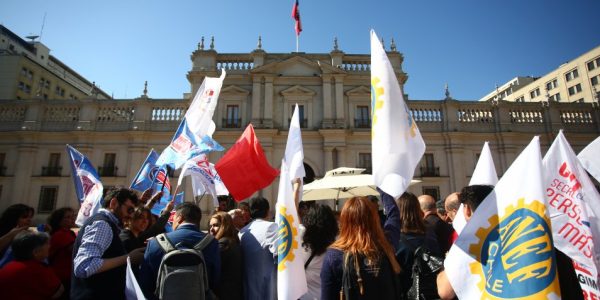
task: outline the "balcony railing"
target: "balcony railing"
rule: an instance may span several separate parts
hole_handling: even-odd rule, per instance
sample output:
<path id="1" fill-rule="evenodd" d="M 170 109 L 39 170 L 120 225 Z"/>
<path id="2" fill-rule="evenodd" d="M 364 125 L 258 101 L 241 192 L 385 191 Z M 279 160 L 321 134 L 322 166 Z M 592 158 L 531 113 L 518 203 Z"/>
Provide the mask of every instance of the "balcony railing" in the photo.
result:
<path id="1" fill-rule="evenodd" d="M 99 132 L 132 131 L 172 132 L 176 130 L 188 105 L 185 99 L 172 99 L 139 101 L 135 99 L 117 100 L 60 100 L 46 101 L 34 99 L 0 100 L 0 132 L 16 131 L 23 132 L 31 131 L 54 132 L 68 131 L 85 133 L 90 131 Z M 408 101 L 408 106 L 413 120 L 417 122 L 420 131 L 437 133 L 444 132 L 498 133 L 509 132 L 540 134 L 554 134 L 560 129 L 573 132 L 597 134 L 600 130 L 600 109 L 596 103 L 552 103 L 543 107 L 542 103 L 489 102 L 445 100 L 441 101 Z M 262 119 L 262 113 L 257 116 L 250 116 L 250 120 L 257 120 L 263 128 L 273 128 L 278 124 L 271 119 Z M 242 128 L 241 119 L 230 119 L 224 118 L 220 128 Z M 367 119 L 355 119 L 353 129 L 368 125 Z M 323 119 L 313 117 L 312 124 L 323 124 Z M 305 118 L 300 126 L 307 128 L 308 122 Z M 275 116 L 276 112 L 274 109 L 271 115 Z"/>
<path id="2" fill-rule="evenodd" d="M 420 167 L 421 177 L 439 177 L 440 175 L 439 171 L 439 167 Z"/>
<path id="3" fill-rule="evenodd" d="M 234 119 L 230 118 L 226 118 L 222 119 L 222 127 L 225 128 L 241 128 L 241 118 Z"/>
<path id="4" fill-rule="evenodd" d="M 306 119 L 301 119 L 303 120 L 299 120 L 300 126 L 302 128 L 307 128 L 307 126 L 308 120 Z M 291 119 L 292 118 L 288 119 L 288 128 L 291 123 Z"/>
<path id="5" fill-rule="evenodd" d="M 41 176 L 61 176 L 62 168 L 63 167 L 57 166 L 54 166 L 50 167 L 42 167 L 42 171 Z"/>
<path id="6" fill-rule="evenodd" d="M 116 177 L 118 172 L 118 167 L 114 166 L 116 167 L 98 167 L 98 174 L 102 177 Z"/>
<path id="7" fill-rule="evenodd" d="M 371 120 L 369 119 L 355 119 L 354 126 L 356 128 L 371 128 Z"/>

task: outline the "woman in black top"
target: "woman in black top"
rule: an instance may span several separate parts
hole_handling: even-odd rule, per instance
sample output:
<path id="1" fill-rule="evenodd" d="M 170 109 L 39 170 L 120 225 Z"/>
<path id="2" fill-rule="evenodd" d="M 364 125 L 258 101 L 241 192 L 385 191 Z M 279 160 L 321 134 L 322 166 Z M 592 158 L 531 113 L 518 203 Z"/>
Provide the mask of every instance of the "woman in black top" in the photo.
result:
<path id="1" fill-rule="evenodd" d="M 209 222 L 209 232 L 218 240 L 221 259 L 221 274 L 218 286 L 214 291 L 218 298 L 222 300 L 235 300 L 243 298 L 242 267 L 242 257 L 238 233 L 233 224 L 231 216 L 225 212 L 216 212 L 211 218 Z"/>

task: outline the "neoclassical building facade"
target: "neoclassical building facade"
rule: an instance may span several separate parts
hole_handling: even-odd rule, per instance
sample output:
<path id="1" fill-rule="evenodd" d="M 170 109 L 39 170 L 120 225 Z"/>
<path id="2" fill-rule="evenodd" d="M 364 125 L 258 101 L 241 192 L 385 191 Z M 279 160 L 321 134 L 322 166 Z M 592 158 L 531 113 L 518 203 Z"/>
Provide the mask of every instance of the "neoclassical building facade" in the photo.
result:
<path id="1" fill-rule="evenodd" d="M 0 211 L 12 203 L 22 202 L 35 207 L 39 221 L 55 208 L 63 206 L 78 207 L 64 144 L 74 145 L 97 166 L 105 186 L 129 185 L 151 148 L 161 151 L 169 142 L 194 93 L 206 76 L 218 76 L 223 68 L 227 73 L 213 119 L 217 128 L 213 137 L 228 149 L 235 142 L 247 124 L 252 123 L 270 163 L 278 168 L 284 152 L 293 104 L 299 106 L 308 181 L 321 177 L 329 170 L 338 167 L 363 167 L 370 170 L 371 163 L 370 110 L 370 54 L 347 54 L 335 47 L 330 53 L 268 53 L 259 46 L 250 53 L 217 53 L 212 42 L 207 48 L 202 41 L 191 55 L 192 67 L 187 76 L 191 88 L 185 99 L 153 99 L 145 92 L 138 98 L 121 100 L 88 98 L 74 100 L 20 99 L 0 99 Z M 422 182 L 410 186 L 409 191 L 418 194 L 428 193 L 440 199 L 468 184 L 483 143 L 489 141 L 497 171 L 501 176 L 534 135 L 540 135 L 543 149 L 547 149 L 559 130 L 563 129 L 576 152 L 580 150 L 600 134 L 600 109 L 594 103 L 535 103 L 456 101 L 447 92 L 445 100 L 409 100 L 408 105 L 426 142 L 427 150 L 414 176 Z M 408 77 L 402 68 L 403 57 L 392 44 L 388 53 L 400 84 L 404 85 Z M 277 196 L 277 179 L 272 185 L 259 192 L 274 204 Z M 212 204 L 202 200 L 201 206 L 205 214 L 212 212 Z M 185 184 L 186 199 L 192 201 L 191 184 Z M 209 160 L 216 163 L 223 153 L 212 153 Z"/>

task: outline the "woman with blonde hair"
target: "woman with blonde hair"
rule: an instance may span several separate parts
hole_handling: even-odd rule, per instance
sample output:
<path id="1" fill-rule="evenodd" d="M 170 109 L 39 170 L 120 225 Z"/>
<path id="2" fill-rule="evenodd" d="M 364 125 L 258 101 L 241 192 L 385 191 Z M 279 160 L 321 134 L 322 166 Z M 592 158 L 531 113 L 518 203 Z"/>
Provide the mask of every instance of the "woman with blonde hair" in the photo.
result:
<path id="1" fill-rule="evenodd" d="M 242 255 L 238 236 L 238 232 L 233 223 L 233 219 L 227 212 L 219 211 L 212 215 L 209 224 L 209 232 L 218 240 L 221 260 L 221 272 L 219 282 L 217 287 L 214 291 L 219 299 L 242 299 L 243 294 L 242 291 Z"/>
<path id="2" fill-rule="evenodd" d="M 343 295 L 344 299 L 399 299 L 403 293 L 400 289 L 398 274 L 402 271 L 395 257 L 395 250 L 393 244 L 397 243 L 400 231 L 398 210 L 392 197 L 381 192 L 387 218 L 382 229 L 376 205 L 366 197 L 354 197 L 348 200 L 343 207 L 340 217 L 340 235 L 327 251 L 321 271 L 321 299 L 340 299 Z"/>

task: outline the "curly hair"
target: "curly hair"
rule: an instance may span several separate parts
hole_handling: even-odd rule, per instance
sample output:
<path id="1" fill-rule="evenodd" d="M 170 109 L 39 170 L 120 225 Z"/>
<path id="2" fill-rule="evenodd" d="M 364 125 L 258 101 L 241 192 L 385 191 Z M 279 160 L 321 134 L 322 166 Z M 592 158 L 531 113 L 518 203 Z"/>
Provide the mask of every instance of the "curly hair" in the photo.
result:
<path id="1" fill-rule="evenodd" d="M 47 222 L 50 227 L 50 235 L 60 229 L 60 224 L 62 221 L 66 213 L 70 211 L 74 213 L 74 209 L 70 207 L 62 207 L 52 212 L 49 216 L 47 220 Z"/>
<path id="2" fill-rule="evenodd" d="M 4 211 L 0 217 L 0 236 L 4 235 L 17 226 L 18 222 L 21 217 L 32 216 L 34 213 L 34 209 L 28 205 L 22 204 L 15 204 L 10 206 Z"/>
<path id="3" fill-rule="evenodd" d="M 306 229 L 303 238 L 303 246 L 317 256 L 325 252 L 328 246 L 334 242 L 337 235 L 338 235 L 339 231 L 335 216 L 331 208 L 325 205 L 317 205 L 310 207 L 306 214 L 302 217 L 302 222 Z"/>

